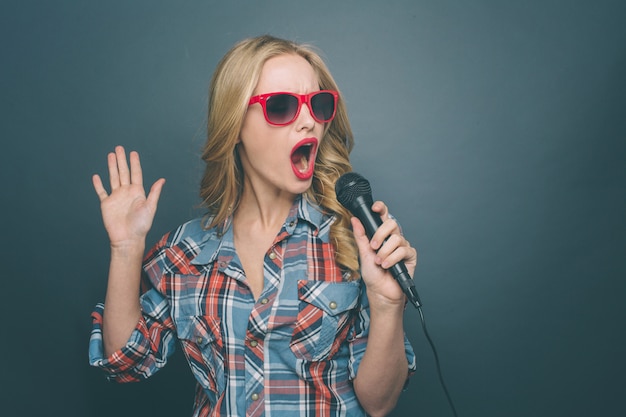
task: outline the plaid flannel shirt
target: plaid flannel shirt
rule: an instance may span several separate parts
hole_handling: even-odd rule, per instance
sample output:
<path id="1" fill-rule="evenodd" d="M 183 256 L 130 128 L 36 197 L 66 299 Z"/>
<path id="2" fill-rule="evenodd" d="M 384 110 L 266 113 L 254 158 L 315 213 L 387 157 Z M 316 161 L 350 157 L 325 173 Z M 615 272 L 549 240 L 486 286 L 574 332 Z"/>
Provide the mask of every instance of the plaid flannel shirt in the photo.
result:
<path id="1" fill-rule="evenodd" d="M 119 382 L 130 382 L 145 379 L 164 366 L 179 340 L 197 383 L 193 416 L 271 416 L 275 417 L 318 416 L 365 416 L 353 389 L 352 382 L 366 348 L 369 325 L 369 308 L 362 281 L 347 281 L 334 260 L 334 249 L 329 240 L 329 228 L 335 218 L 299 197 L 264 260 L 264 290 L 256 301 L 246 283 L 246 279 L 234 247 L 232 227 L 227 224 L 207 230 L 203 226 L 207 219 L 195 219 L 164 236 L 145 258 L 141 302 L 143 314 L 125 347 L 105 359 L 103 352 L 101 327 L 104 305 L 98 304 L 92 316 L 93 327 L 90 343 L 90 364 L 105 369 L 108 379 Z M 405 345 L 410 371 L 415 371 L 415 356 L 405 336 Z"/>

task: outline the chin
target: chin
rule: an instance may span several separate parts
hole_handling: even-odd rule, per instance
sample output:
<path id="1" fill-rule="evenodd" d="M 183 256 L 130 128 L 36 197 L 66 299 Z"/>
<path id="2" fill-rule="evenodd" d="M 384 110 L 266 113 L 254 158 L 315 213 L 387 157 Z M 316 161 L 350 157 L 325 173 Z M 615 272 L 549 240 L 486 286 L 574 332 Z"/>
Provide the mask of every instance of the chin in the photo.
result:
<path id="1" fill-rule="evenodd" d="M 297 195 L 302 194 L 306 192 L 311 188 L 312 182 L 312 178 L 310 178 L 306 180 L 298 180 L 296 184 L 292 187 L 290 187 L 290 192 Z"/>

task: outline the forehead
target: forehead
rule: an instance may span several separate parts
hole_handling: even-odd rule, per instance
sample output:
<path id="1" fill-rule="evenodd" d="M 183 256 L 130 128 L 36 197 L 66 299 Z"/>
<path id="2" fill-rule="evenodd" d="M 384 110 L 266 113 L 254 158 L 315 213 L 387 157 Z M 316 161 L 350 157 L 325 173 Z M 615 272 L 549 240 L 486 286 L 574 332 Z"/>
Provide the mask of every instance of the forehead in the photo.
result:
<path id="1" fill-rule="evenodd" d="M 256 94 L 281 91 L 292 92 L 301 94 L 311 92 L 319 89 L 319 83 L 317 74 L 307 60 L 298 55 L 290 54 L 288 55 L 281 55 L 268 59 L 264 64 L 255 91 Z"/>

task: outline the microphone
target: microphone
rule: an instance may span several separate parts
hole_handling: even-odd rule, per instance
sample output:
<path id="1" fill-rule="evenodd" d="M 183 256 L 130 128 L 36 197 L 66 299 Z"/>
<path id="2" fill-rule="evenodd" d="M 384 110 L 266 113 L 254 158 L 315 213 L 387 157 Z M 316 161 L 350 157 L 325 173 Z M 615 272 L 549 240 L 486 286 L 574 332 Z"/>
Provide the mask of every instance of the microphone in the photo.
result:
<path id="1" fill-rule="evenodd" d="M 356 217 L 360 220 L 364 227 L 368 238 L 371 239 L 378 228 L 382 224 L 382 220 L 379 215 L 371 210 L 373 203 L 370 184 L 365 178 L 354 172 L 348 172 L 340 177 L 335 185 L 335 191 L 339 202 Z M 418 309 L 421 305 L 420 300 L 412 279 L 409 274 L 404 263 L 400 261 L 388 269 L 398 283 L 410 302 Z"/>

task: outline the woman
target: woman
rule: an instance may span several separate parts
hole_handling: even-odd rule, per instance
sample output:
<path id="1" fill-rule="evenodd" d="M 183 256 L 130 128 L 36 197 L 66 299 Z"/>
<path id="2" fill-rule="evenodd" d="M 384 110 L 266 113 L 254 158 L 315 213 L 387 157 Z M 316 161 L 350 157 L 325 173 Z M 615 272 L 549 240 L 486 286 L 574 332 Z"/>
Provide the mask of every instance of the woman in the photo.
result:
<path id="1" fill-rule="evenodd" d="M 111 192 L 107 193 L 98 174 L 92 179 L 111 244 L 111 258 L 105 306 L 97 305 L 90 346 L 90 363 L 107 371 L 109 379 L 122 382 L 145 379 L 164 366 L 178 339 L 198 382 L 193 416 L 308 416 L 374 416 L 387 414 L 394 406 L 410 372 L 414 371 L 414 356 L 403 331 L 404 294 L 386 269 L 403 259 L 412 275 L 418 258 L 381 201 L 372 207 L 385 221 L 370 242 L 361 224 L 337 202 L 333 186 L 340 175 L 351 170 L 348 156 L 353 144 L 347 114 L 335 83 L 321 58 L 311 48 L 267 35 L 241 41 L 221 60 L 211 82 L 207 141 L 202 157 L 207 164 L 200 192 L 209 214 L 186 223 L 162 238 L 143 260 L 146 236 L 151 226 L 164 180 L 157 180 L 145 196 L 138 153 L 131 151 L 128 164 L 124 149 L 118 146 L 108 157 Z"/>

